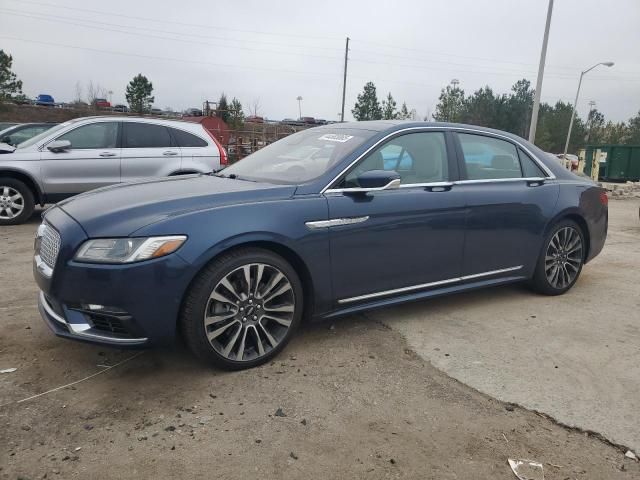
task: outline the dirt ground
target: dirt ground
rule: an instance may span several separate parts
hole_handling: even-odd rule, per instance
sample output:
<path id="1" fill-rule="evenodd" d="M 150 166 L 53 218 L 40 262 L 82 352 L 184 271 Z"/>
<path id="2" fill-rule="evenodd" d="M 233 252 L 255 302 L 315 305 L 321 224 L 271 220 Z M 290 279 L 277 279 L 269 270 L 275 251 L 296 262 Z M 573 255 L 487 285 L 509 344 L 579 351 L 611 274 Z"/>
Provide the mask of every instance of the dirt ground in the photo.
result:
<path id="1" fill-rule="evenodd" d="M 38 221 L 36 217 L 28 225 L 0 229 L 0 369 L 15 367 L 16 372 L 0 374 L 0 479 L 73 478 L 263 478 L 331 478 L 514 479 L 506 458 L 528 458 L 544 463 L 545 479 L 628 479 L 640 477 L 640 464 L 624 457 L 624 449 L 612 446 L 591 434 L 564 428 L 545 417 L 515 405 L 503 403 L 450 378 L 413 352 L 400 334 L 368 315 L 352 316 L 335 322 L 306 326 L 274 363 L 248 371 L 229 373 L 217 371 L 196 362 L 180 343 L 171 349 L 147 351 L 131 359 L 137 352 L 112 350 L 63 340 L 52 335 L 39 317 L 35 303 L 37 290 L 31 276 L 32 240 Z M 21 399 L 85 378 L 129 358 L 127 362 L 85 381 L 18 404 Z"/>

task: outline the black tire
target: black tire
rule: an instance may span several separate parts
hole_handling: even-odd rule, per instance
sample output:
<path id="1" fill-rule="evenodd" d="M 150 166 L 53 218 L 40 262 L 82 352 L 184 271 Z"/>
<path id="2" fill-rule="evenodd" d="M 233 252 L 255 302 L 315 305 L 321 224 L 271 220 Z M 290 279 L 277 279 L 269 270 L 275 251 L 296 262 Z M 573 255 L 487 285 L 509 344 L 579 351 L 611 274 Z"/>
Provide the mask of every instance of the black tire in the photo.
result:
<path id="1" fill-rule="evenodd" d="M 200 359 L 219 368 L 227 370 L 237 370 L 255 367 L 269 361 L 284 348 L 301 322 L 303 311 L 303 291 L 302 284 L 297 273 L 286 260 L 268 250 L 257 248 L 243 248 L 223 255 L 215 259 L 200 272 L 193 282 L 184 299 L 179 321 L 185 342 L 191 351 Z M 205 315 L 210 309 L 211 296 L 222 280 L 227 278 L 240 268 L 249 264 L 253 265 L 262 264 L 275 269 L 284 275 L 284 279 L 290 284 L 292 297 L 294 302 L 288 328 L 275 347 L 265 344 L 271 350 L 256 358 L 240 361 L 225 356 L 216 350 L 207 337 L 207 328 L 205 324 Z M 256 334 L 259 326 L 254 323 Z M 241 332 L 244 326 L 239 322 Z M 262 309 L 266 308 L 267 299 Z"/>
<path id="2" fill-rule="evenodd" d="M 573 287 L 580 275 L 584 262 L 586 247 L 583 230 L 576 222 L 567 219 L 559 222 L 552 228 L 545 238 L 542 250 L 538 259 L 533 277 L 530 282 L 531 287 L 537 292 L 546 295 L 554 296 L 563 294 Z M 556 235 L 568 230 L 579 237 L 580 247 L 579 256 L 576 251 L 569 260 L 574 267 L 565 267 L 564 271 L 567 272 L 571 271 L 570 275 L 573 275 L 565 282 L 558 281 L 554 285 L 553 278 L 554 260 L 548 260 L 548 253 L 555 251 L 552 246 L 550 250 L 550 244 Z M 558 260 L 561 269 L 563 261 L 561 254 Z"/>
<path id="3" fill-rule="evenodd" d="M 24 223 L 30 218 L 33 213 L 35 206 L 34 195 L 29 187 L 19 180 L 9 177 L 0 177 L 0 226 L 5 225 L 15 225 Z M 3 207 L 8 200 L 6 200 L 7 196 L 4 196 L 5 189 L 10 189 L 19 193 L 21 197 L 20 202 L 22 209 L 19 214 L 9 219 L 7 214 Z"/>

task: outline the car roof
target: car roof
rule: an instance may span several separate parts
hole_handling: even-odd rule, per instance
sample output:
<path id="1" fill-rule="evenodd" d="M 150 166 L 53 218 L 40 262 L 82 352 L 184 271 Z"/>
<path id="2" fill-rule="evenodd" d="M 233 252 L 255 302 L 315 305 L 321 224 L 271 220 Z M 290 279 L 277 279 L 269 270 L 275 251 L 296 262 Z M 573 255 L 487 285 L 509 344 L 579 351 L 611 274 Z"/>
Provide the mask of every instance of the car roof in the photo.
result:
<path id="1" fill-rule="evenodd" d="M 71 123 L 77 123 L 84 122 L 89 123 L 96 120 L 103 121 L 132 122 L 157 124 L 161 125 L 177 127 L 178 128 L 183 127 L 192 128 L 193 126 L 200 125 L 199 123 L 186 120 L 177 120 L 162 119 L 154 117 L 145 117 L 116 115 L 106 115 L 98 116 L 81 117 L 70 120 Z"/>

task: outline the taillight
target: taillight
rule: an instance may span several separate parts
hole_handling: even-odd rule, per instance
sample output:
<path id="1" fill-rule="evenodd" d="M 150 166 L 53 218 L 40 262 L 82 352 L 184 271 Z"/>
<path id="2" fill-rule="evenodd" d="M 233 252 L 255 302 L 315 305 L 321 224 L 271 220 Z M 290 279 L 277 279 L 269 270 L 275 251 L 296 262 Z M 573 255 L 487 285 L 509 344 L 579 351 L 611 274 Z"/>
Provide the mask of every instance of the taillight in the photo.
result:
<path id="1" fill-rule="evenodd" d="M 220 157 L 220 165 L 223 166 L 227 166 L 228 164 L 228 159 L 226 151 L 221 144 L 215 137 L 212 132 L 207 129 L 205 129 L 208 134 L 212 139 L 218 148 Z"/>
<path id="2" fill-rule="evenodd" d="M 608 196 L 606 191 L 601 191 L 599 195 L 600 200 L 602 204 L 602 205 L 607 206 L 608 204 Z"/>

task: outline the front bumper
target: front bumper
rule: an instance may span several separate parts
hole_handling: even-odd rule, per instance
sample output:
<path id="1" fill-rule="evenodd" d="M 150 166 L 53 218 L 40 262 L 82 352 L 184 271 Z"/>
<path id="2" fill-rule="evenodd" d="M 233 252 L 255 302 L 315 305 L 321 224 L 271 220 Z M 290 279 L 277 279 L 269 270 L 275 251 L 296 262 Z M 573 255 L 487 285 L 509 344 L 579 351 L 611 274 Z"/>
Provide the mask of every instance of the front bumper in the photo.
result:
<path id="1" fill-rule="evenodd" d="M 148 342 L 148 338 L 144 337 L 132 337 L 115 335 L 96 328 L 82 313 L 75 311 L 66 309 L 65 313 L 57 313 L 54 309 L 52 302 L 41 290 L 39 294 L 38 304 L 39 312 L 51 330 L 57 335 L 61 337 L 114 346 L 145 346 Z"/>
<path id="2" fill-rule="evenodd" d="M 54 333 L 60 337 L 119 347 L 138 347 L 170 344 L 174 339 L 177 321 L 183 296 L 193 276 L 193 267 L 176 253 L 157 259 L 121 265 L 93 264 L 78 262 L 73 259 L 76 249 L 88 238 L 80 226 L 60 208 L 54 208 L 46 214 L 46 222 L 57 230 L 61 238 L 61 245 L 55 265 L 48 271 L 43 271 L 42 262 L 34 257 L 33 274 L 40 290 L 39 309 L 42 317 Z"/>

